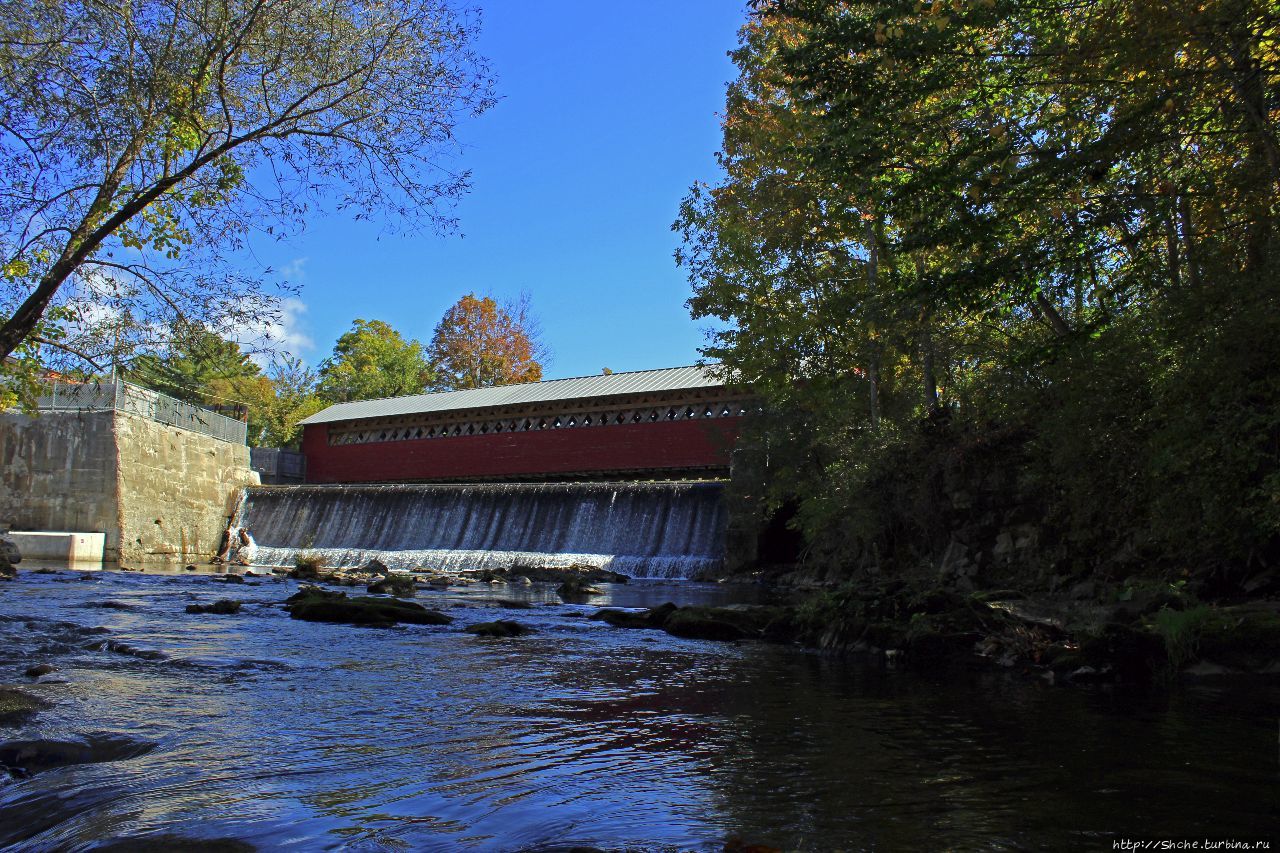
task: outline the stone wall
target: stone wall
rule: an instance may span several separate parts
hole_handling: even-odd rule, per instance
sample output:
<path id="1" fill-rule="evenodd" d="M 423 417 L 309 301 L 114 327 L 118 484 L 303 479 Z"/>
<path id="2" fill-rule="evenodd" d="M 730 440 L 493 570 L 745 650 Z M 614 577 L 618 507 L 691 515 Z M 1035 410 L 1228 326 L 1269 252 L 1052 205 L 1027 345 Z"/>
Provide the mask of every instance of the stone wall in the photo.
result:
<path id="1" fill-rule="evenodd" d="M 0 529 L 100 532 L 106 534 L 105 551 L 114 556 L 119 546 L 119 514 L 116 483 L 117 458 L 113 412 L 47 412 L 36 418 L 16 413 L 0 413 Z"/>
<path id="2" fill-rule="evenodd" d="M 118 488 L 121 538 L 120 559 L 126 561 L 160 557 L 191 561 L 206 561 L 215 553 L 242 486 L 258 483 L 257 475 L 250 470 L 249 448 L 131 415 L 119 414 L 116 419 L 119 471 Z"/>
<path id="3" fill-rule="evenodd" d="M 153 559 L 204 561 L 214 554 L 241 487 L 258 481 L 249 466 L 249 448 L 121 412 L 73 413 L 47 412 L 34 419 L 15 413 L 0 414 L 0 525 L 11 525 L 15 529 L 102 532 L 106 535 L 105 557 L 127 563 Z"/>

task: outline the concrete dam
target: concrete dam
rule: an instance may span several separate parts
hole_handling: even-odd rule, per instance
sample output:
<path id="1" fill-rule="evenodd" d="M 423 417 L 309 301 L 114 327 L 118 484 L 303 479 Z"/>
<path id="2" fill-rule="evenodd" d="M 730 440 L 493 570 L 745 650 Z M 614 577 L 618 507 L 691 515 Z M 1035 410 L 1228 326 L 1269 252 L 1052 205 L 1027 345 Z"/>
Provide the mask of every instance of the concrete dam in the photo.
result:
<path id="1" fill-rule="evenodd" d="M 454 571 L 500 567 L 592 565 L 637 578 L 690 579 L 719 568 L 724 561 L 727 520 L 722 482 L 666 482 L 438 484 L 271 486 L 247 488 L 237 521 L 252 532 L 259 545 L 256 563 L 290 567 L 303 552 L 318 556 L 327 567 L 356 567 L 376 558 L 391 568 Z"/>

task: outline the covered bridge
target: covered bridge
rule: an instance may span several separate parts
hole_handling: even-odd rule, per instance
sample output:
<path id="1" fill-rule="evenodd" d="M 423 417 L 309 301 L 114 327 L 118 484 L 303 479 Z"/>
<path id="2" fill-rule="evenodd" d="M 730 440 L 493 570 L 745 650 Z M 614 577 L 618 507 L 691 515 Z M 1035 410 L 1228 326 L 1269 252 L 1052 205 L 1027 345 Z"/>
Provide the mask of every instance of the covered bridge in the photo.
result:
<path id="1" fill-rule="evenodd" d="M 728 476 L 731 450 L 750 401 L 748 390 L 726 386 L 706 367 L 692 366 L 646 371 L 618 373 L 478 389 L 434 393 L 337 404 L 303 420 L 308 483 L 588 480 L 643 478 L 675 479 Z"/>

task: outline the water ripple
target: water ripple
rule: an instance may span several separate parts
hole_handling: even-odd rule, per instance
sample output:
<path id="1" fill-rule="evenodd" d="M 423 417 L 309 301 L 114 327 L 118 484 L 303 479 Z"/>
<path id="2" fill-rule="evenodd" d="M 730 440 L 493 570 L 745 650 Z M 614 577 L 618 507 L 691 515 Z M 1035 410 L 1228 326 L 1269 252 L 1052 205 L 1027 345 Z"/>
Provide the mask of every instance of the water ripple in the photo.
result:
<path id="1" fill-rule="evenodd" d="M 433 606 L 466 606 L 466 617 L 447 629 L 374 630 L 298 622 L 277 609 L 292 582 L 229 590 L 244 606 L 236 616 L 188 617 L 184 604 L 210 595 L 204 577 L 104 574 L 96 584 L 61 584 L 52 576 L 21 576 L 0 599 L 0 671 L 15 679 L 31 662 L 48 660 L 67 683 L 26 687 L 56 704 L 22 728 L 0 732 L 0 739 L 73 739 L 104 724 L 156 748 L 112 761 L 51 768 L 0 787 L 0 843 L 24 850 L 79 850 L 102 844 L 177 844 L 172 839 L 236 839 L 263 849 L 551 850 L 575 844 L 614 850 L 720 850 L 731 835 L 791 850 L 957 848 L 990 850 L 1079 847 L 1121 832 L 1196 833 L 1203 813 L 1239 833 L 1269 827 L 1275 790 L 1273 684 L 1180 693 L 1158 704 L 1112 691 L 1066 691 L 984 676 L 927 679 L 781 647 L 683 640 L 565 616 L 590 610 L 547 605 L 549 590 L 467 589 L 430 593 Z M 637 586 L 609 592 L 623 606 L 651 606 L 669 598 L 724 600 L 723 588 Z M 515 617 L 537 633 L 502 642 L 477 642 L 460 623 Z M 497 600 L 521 595 L 539 606 L 513 611 Z M 138 604 L 125 610 L 86 606 L 103 600 Z"/>

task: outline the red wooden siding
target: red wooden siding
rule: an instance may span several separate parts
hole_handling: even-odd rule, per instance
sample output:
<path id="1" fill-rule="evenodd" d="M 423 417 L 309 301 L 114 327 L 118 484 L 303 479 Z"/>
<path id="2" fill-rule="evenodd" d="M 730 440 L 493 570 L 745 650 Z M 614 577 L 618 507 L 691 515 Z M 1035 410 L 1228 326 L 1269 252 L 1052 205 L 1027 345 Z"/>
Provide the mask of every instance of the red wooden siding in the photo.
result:
<path id="1" fill-rule="evenodd" d="M 673 472 L 685 469 L 728 468 L 731 448 L 739 433 L 740 417 L 518 432 L 357 444 L 329 445 L 327 423 L 305 425 L 302 449 L 307 458 L 307 481 L 313 483 L 340 483 L 480 479 L 636 471 Z"/>

